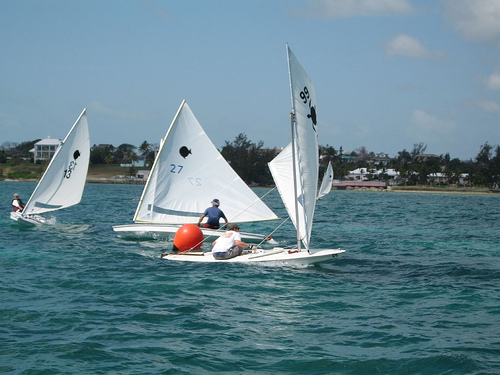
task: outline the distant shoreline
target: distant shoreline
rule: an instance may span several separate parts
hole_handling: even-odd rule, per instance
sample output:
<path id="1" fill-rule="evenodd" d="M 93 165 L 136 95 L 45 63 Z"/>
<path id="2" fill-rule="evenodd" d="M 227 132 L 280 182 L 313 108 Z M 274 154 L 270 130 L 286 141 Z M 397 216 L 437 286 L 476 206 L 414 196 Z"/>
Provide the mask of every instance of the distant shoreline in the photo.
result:
<path id="1" fill-rule="evenodd" d="M 357 188 L 351 190 L 362 191 L 374 191 L 397 192 L 415 192 L 438 193 L 456 193 L 479 194 L 491 194 L 500 193 L 500 190 L 496 191 L 486 188 L 445 188 L 427 187 L 405 186 L 390 186 L 386 189 L 374 188 Z M 118 178 L 96 177 L 90 177 L 86 179 L 86 183 L 118 184 L 139 185 L 144 185 L 147 180 L 134 178 Z M 5 179 L 2 181 L 9 181 L 38 182 L 38 179 Z M 254 186 L 257 187 L 268 187 L 272 188 L 274 186 Z"/>
<path id="2" fill-rule="evenodd" d="M 115 184 L 123 184 L 140 185 L 144 185 L 147 181 L 143 179 L 120 178 L 100 178 L 92 177 L 86 179 L 86 183 L 92 183 Z M 4 181 L 15 182 L 17 181 L 22 182 L 38 182 L 40 179 L 9 179 L 7 178 L 0 181 Z"/>
<path id="3" fill-rule="evenodd" d="M 480 194 L 491 194 L 496 193 L 487 188 L 445 188 L 423 187 L 388 187 L 388 191 L 403 192 L 417 192 L 440 193 L 459 193 Z"/>
<path id="4" fill-rule="evenodd" d="M 352 188 L 348 189 L 336 189 L 339 190 L 372 191 L 387 192 L 408 192 L 431 193 L 446 193 L 479 194 L 489 194 L 500 193 L 500 190 L 496 191 L 486 188 L 442 188 L 430 187 L 408 186 L 388 186 L 387 188 L 361 187 Z"/>
<path id="5" fill-rule="evenodd" d="M 139 185 L 143 185 L 147 182 L 146 181 L 145 179 L 129 178 L 102 178 L 92 177 L 86 179 L 86 183 L 94 183 L 115 184 L 124 184 Z"/>

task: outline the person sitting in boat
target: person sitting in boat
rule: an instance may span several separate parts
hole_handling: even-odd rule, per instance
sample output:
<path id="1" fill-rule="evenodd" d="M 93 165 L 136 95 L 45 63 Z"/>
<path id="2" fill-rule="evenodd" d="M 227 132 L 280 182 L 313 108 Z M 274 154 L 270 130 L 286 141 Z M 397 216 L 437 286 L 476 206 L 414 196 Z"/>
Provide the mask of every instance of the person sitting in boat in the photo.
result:
<path id="1" fill-rule="evenodd" d="M 213 199 L 211 203 L 213 205 L 207 208 L 199 219 L 198 224 L 199 227 L 205 217 L 208 217 L 207 221 L 202 227 L 204 228 L 219 229 L 220 225 L 220 218 L 224 219 L 227 227 L 228 221 L 223 212 L 219 207 L 220 203 L 218 199 Z"/>
<path id="2" fill-rule="evenodd" d="M 244 248 L 251 246 L 246 243 L 241 241 L 241 236 L 239 232 L 240 227 L 236 224 L 229 224 L 228 227 L 229 230 L 225 233 L 221 235 L 218 239 L 213 242 L 212 254 L 215 259 L 220 260 L 224 260 L 233 258 L 242 254 Z"/>
<path id="3" fill-rule="evenodd" d="M 23 210 L 25 205 L 24 204 L 21 200 L 18 193 L 14 193 L 12 202 L 13 210 L 16 212 L 22 213 Z"/>

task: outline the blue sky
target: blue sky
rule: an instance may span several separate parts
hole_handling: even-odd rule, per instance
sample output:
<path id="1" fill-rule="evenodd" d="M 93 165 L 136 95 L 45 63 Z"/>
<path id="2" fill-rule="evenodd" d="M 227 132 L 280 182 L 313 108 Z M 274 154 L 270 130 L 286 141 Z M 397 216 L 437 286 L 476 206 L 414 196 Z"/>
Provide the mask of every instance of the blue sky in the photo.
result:
<path id="1" fill-rule="evenodd" d="M 286 41 L 314 82 L 317 98 L 320 144 L 353 151 L 364 145 L 368 151 L 389 153 L 389 157 L 404 149 L 411 151 L 415 143 L 426 143 L 428 153 L 445 154 L 467 160 L 476 156 L 482 144 L 499 145 L 500 134 L 500 0 L 247 0 L 136 0 L 42 0 L 0 0 L 0 142 L 22 142 L 46 137 L 63 138 L 83 108 L 87 108 L 92 144 L 109 143 L 117 146 L 125 142 L 138 146 L 144 141 L 156 143 L 163 137 L 182 99 L 186 100 L 217 148 L 244 132 L 252 142 L 264 141 L 264 147 L 284 147 L 289 141 L 290 98 L 285 45 Z"/>

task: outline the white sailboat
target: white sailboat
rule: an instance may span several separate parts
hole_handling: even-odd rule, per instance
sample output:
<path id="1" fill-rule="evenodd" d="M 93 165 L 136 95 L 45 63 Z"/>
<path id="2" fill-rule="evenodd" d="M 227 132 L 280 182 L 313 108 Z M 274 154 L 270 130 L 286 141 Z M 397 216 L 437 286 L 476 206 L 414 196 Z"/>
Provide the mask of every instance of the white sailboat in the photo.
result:
<path id="1" fill-rule="evenodd" d="M 42 214 L 72 206 L 80 202 L 83 194 L 89 164 L 90 152 L 90 146 L 89 133 L 86 112 L 85 108 L 80 115 L 56 151 L 42 177 L 21 213 L 11 211 L 10 218 L 20 223 L 31 225 L 41 225 L 47 221 Z"/>
<path id="2" fill-rule="evenodd" d="M 334 176 L 332 163 L 330 162 L 329 161 L 327 169 L 323 177 L 322 183 L 319 190 L 317 197 L 317 199 L 320 199 L 326 195 L 331 191 Z"/>
<path id="3" fill-rule="evenodd" d="M 149 236 L 156 237 L 164 235 L 173 236 L 181 225 L 190 223 L 195 224 L 213 199 L 217 198 L 221 203 L 221 208 L 229 222 L 250 222 L 277 219 L 276 214 L 250 189 L 225 160 L 204 131 L 185 100 L 181 104 L 162 142 L 136 210 L 133 220 L 133 224 L 112 226 L 114 231 L 126 236 Z M 242 232 L 243 241 L 258 243 L 267 240 L 265 235 Z M 201 228 L 205 238 L 214 236 L 216 238 L 225 231 Z"/>
<path id="4" fill-rule="evenodd" d="M 292 248 L 259 249 L 245 252 L 241 255 L 227 260 L 215 260 L 210 252 L 189 252 L 165 255 L 164 259 L 181 261 L 259 263 L 311 264 L 326 261 L 336 257 L 346 251 L 339 249 L 311 249 L 310 240 L 317 195 L 318 167 L 318 145 L 317 134 L 316 101 L 314 88 L 310 79 L 290 49 L 287 43 L 287 51 L 292 103 L 292 141 L 269 165 L 281 197 L 289 215 L 296 229 L 297 236 L 296 245 Z"/>

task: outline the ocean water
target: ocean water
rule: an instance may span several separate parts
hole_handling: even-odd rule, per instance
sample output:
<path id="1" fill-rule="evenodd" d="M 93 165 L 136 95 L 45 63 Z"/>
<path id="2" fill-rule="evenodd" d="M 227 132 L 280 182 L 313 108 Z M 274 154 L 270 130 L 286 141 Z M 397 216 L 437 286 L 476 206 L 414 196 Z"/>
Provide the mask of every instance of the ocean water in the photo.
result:
<path id="1" fill-rule="evenodd" d="M 317 204 L 312 243 L 316 248 L 341 247 L 347 252 L 331 262 L 305 267 L 264 266 L 221 263 L 211 264 L 179 263 L 158 258 L 162 251 L 172 248 L 171 241 L 141 241 L 118 238 L 110 226 L 131 222 L 143 186 L 88 184 L 81 204 L 55 213 L 53 223 L 40 228 L 23 229 L 9 219 L 11 194 L 18 191 L 26 203 L 36 183 L 0 181 L 0 195 L 4 203 L 0 222 L 0 373 L 5 374 L 456 374 L 500 374 L 500 195 L 333 191 Z M 276 221 L 243 225 L 243 230 L 269 233 L 280 223 Z M 283 244 L 290 244 L 295 232 L 288 222 L 273 237 Z M 275 190 L 264 199 L 281 218 L 287 216 Z M 255 189 L 259 196 L 268 190 Z"/>

